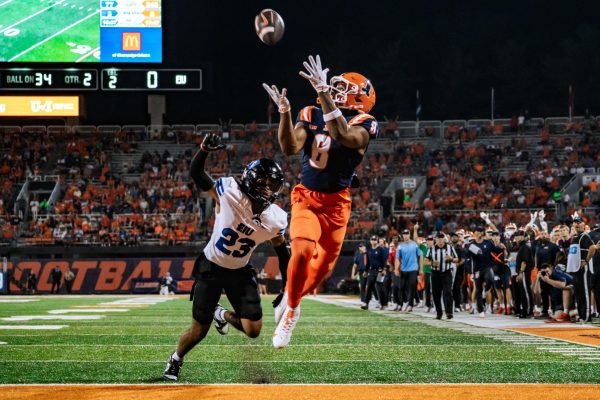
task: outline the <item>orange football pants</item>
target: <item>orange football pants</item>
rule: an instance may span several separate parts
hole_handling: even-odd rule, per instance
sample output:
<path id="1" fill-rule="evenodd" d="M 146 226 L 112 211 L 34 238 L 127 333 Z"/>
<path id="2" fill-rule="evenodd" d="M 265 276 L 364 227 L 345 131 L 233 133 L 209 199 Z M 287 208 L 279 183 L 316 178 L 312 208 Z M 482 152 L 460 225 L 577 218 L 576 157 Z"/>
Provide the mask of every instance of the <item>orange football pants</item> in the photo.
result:
<path id="1" fill-rule="evenodd" d="M 338 257 L 344 240 L 351 209 L 351 200 L 349 188 L 335 193 L 322 193 L 309 190 L 300 183 L 293 188 L 291 195 L 291 219 L 290 224 L 291 250 L 291 257 L 288 266 L 288 279 L 286 289 L 288 293 L 288 305 L 294 309 L 298 306 L 302 297 L 315 289 L 333 268 Z"/>

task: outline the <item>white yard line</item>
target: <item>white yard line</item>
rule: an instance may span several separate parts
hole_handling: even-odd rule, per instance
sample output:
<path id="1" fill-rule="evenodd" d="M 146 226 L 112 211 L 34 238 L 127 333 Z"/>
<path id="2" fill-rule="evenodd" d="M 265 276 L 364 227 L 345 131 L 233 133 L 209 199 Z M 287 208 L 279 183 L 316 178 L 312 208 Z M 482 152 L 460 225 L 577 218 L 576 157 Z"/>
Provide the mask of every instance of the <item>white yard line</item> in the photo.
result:
<path id="1" fill-rule="evenodd" d="M 30 315 L 26 316 L 17 316 L 2 318 L 0 320 L 5 321 L 20 321 L 43 320 L 98 320 L 105 317 L 104 315 Z"/>
<path id="2" fill-rule="evenodd" d="M 52 35 L 40 42 L 34 45 L 20 53 L 8 60 L 8 62 L 13 61 L 32 50 L 38 47 L 48 41 L 70 29 L 75 26 L 98 14 L 98 11 L 97 11 L 81 19 L 61 30 Z"/>
<path id="3" fill-rule="evenodd" d="M 40 300 L 38 299 L 0 299 L 0 303 L 18 303 L 35 302 Z"/>
<path id="4" fill-rule="evenodd" d="M 68 325 L 0 325 L 0 330 L 56 330 L 68 327 Z M 26 337 L 31 335 L 12 335 L 11 333 L 10 337 L 21 336 Z M 49 336 L 45 335 L 32 335 L 35 336 L 42 336 L 46 338 Z"/>
<path id="5" fill-rule="evenodd" d="M 100 47 L 96 47 L 98 48 L 93 49 L 88 53 L 79 58 L 75 61 L 76 63 L 81 62 L 87 58 L 92 55 L 97 51 L 100 50 Z M 88 10 L 89 11 L 92 9 Z"/>
<path id="6" fill-rule="evenodd" d="M 581 346 L 584 346 L 596 348 L 600 348 L 600 346 L 598 345 L 591 344 L 587 343 L 586 344 L 562 338 L 552 338 L 545 336 L 540 335 L 536 335 L 532 333 L 527 332 L 523 332 L 516 330 L 512 330 L 511 328 L 507 328 L 509 331 L 518 333 L 532 337 L 540 338 L 541 337 L 545 337 L 551 340 L 554 340 L 562 342 L 566 344 Z M 594 327 L 592 326 L 586 326 L 585 328 Z M 568 324 L 563 324 L 566 325 Z"/>
<path id="7" fill-rule="evenodd" d="M 15 0 L 8 0 L 2 3 L 0 3 L 0 7 L 1 7 L 12 2 L 13 1 Z"/>
<path id="8" fill-rule="evenodd" d="M 125 333 L 127 334 L 119 333 L 61 333 L 61 336 L 119 336 L 119 337 L 126 336 L 139 336 L 162 337 L 179 337 L 182 333 L 178 331 L 168 334 L 159 334 L 155 333 L 151 334 L 141 333 Z M 357 337 L 355 336 L 369 337 L 373 336 L 380 337 L 398 337 L 398 334 L 394 333 L 382 333 L 360 334 L 358 333 L 350 335 L 346 334 L 311 334 L 295 333 L 293 337 L 331 337 L 348 336 Z M 21 335 L 11 335 L 11 337 L 17 336 L 28 337 L 47 337 L 47 335 L 37 335 L 33 334 Z M 124 327 L 131 327 L 131 325 L 103 325 L 107 328 Z M 444 337 L 453 337 L 457 335 L 436 335 L 435 338 Z M 412 337 L 416 336 L 421 337 L 431 337 L 431 335 L 422 335 L 416 334 L 410 336 Z M 89 324 L 85 324 L 86 329 L 92 326 L 96 327 L 98 325 Z M 7 326 L 23 326 L 21 325 L 4 325 Z M 34 327 L 39 325 L 30 325 Z"/>
<path id="9" fill-rule="evenodd" d="M 117 304 L 122 305 L 137 304 L 135 305 L 146 304 L 156 304 L 165 302 L 177 299 L 172 297 L 167 298 L 161 297 L 134 297 L 134 298 L 118 300 L 110 302 L 99 303 L 99 305 L 115 305 Z"/>
<path id="10" fill-rule="evenodd" d="M 495 316 L 485 320 L 460 315 L 452 321 L 437 320 L 432 318 L 431 314 L 422 313 L 417 310 L 413 313 L 386 313 L 371 311 L 373 313 L 393 318 L 399 318 L 405 321 L 414 321 L 438 328 L 445 328 L 473 335 L 482 335 L 487 338 L 516 346 L 534 347 L 539 351 L 544 351 L 567 358 L 575 356 L 592 356 L 598 354 L 595 349 L 600 346 L 589 345 L 556 338 L 552 338 L 512 329 L 514 327 L 506 327 L 506 318 Z M 319 296 L 313 300 L 344 307 L 357 308 L 359 304 L 357 299 L 348 298 L 343 300 L 328 298 L 324 296 Z M 543 325 L 533 320 L 527 322 L 527 326 L 539 327 Z M 580 357 L 579 360 L 594 361 L 595 357 Z M 549 347 L 542 347 L 544 345 Z"/>
<path id="11" fill-rule="evenodd" d="M 118 347 L 139 347 L 143 348 L 150 347 L 173 347 L 173 344 L 15 344 L 10 347 L 42 347 L 46 348 L 61 347 L 99 347 L 103 348 Z M 272 344 L 259 344 L 255 345 L 251 344 L 202 344 L 202 347 L 218 347 L 271 348 Z M 394 344 L 368 344 L 369 347 L 391 347 L 406 348 L 439 347 L 439 344 L 412 344 L 408 345 Z M 304 344 L 290 345 L 290 348 L 305 347 L 356 347 L 363 344 L 347 343 L 339 344 Z M 488 345 L 490 344 L 480 345 L 447 344 L 443 347 L 463 347 L 470 348 L 479 347 L 483 348 L 494 347 L 506 347 L 502 345 Z"/>
<path id="12" fill-rule="evenodd" d="M 111 313 L 109 312 L 118 313 L 127 312 L 131 310 L 124 308 L 87 308 L 89 309 L 81 308 L 75 309 L 63 309 L 49 310 L 48 313 L 55 315 L 59 314 L 80 313 Z"/>
<path id="13" fill-rule="evenodd" d="M 54 7 L 62 3 L 65 0 L 62 0 L 33 14 L 21 20 L 20 20 L 13 24 L 1 30 L 0 29 L 0 33 L 2 33 L 7 30 L 16 26 L 40 14 L 48 10 L 49 9 Z M 7 3 L 2 3 L 5 4 Z"/>
<path id="14" fill-rule="evenodd" d="M 395 363 L 430 363 L 430 360 L 395 360 L 373 359 L 357 359 L 353 360 L 345 359 L 333 359 L 329 360 L 186 360 L 186 364 L 204 363 L 215 364 L 251 364 L 255 363 L 262 364 L 282 363 L 303 364 L 336 363 L 352 364 L 361 363 L 377 363 L 379 366 L 382 362 Z M 110 360 L 52 359 L 38 360 L 2 360 L 6 364 L 12 363 L 19 364 L 55 363 L 86 364 L 92 363 L 133 364 L 145 363 L 154 364 L 164 364 L 165 360 Z M 436 360 L 435 363 L 440 364 L 530 364 L 573 364 L 573 359 L 566 360 L 468 360 Z M 599 364 L 595 362 L 578 362 L 581 364 Z"/>

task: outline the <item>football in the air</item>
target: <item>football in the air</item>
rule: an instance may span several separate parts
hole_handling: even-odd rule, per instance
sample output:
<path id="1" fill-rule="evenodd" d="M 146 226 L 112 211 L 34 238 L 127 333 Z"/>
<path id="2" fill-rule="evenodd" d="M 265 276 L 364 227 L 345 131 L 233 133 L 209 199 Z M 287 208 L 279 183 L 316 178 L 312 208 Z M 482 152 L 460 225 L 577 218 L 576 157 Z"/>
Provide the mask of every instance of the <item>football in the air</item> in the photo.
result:
<path id="1" fill-rule="evenodd" d="M 273 45 L 280 41 L 284 33 L 285 28 L 283 19 L 277 12 L 271 9 L 263 9 L 255 18 L 255 30 L 260 40 L 267 45 Z"/>

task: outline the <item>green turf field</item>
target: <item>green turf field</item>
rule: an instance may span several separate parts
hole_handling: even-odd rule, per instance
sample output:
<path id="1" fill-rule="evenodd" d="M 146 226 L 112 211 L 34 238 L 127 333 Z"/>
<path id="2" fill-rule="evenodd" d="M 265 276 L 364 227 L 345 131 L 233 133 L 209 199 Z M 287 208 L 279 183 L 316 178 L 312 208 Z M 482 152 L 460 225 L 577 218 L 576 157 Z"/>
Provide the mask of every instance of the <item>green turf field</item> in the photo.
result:
<path id="1" fill-rule="evenodd" d="M 600 383 L 600 361 L 582 361 L 537 349 L 533 346 L 519 346 L 478 335 L 426 325 L 416 320 L 409 321 L 310 300 L 304 300 L 301 318 L 290 347 L 279 351 L 271 347 L 271 335 L 274 328 L 273 314 L 269 299 L 263 299 L 265 314 L 263 332 L 258 339 L 249 339 L 232 329 L 226 337 L 211 329 L 207 338 L 186 357 L 180 382 L 185 383 L 390 383 L 481 382 Z M 179 335 L 189 324 L 191 303 L 184 298 L 117 313 L 107 313 L 103 319 L 87 321 L 62 321 L 50 320 L 0 321 L 0 351 L 0 383 L 149 383 L 162 382 L 161 376 L 167 357 L 174 349 Z M 46 296 L 32 303 L 0 303 L 0 318 L 29 315 L 49 315 L 50 310 L 71 309 L 119 300 L 124 297 L 53 298 Z M 59 330 L 6 330 L 5 325 L 32 325 L 62 324 L 69 326 Z"/>
<path id="2" fill-rule="evenodd" d="M 51 61 L 56 62 L 88 62 L 99 61 L 100 34 L 99 23 L 99 0 L 0 0 L 0 61 L 29 62 Z"/>

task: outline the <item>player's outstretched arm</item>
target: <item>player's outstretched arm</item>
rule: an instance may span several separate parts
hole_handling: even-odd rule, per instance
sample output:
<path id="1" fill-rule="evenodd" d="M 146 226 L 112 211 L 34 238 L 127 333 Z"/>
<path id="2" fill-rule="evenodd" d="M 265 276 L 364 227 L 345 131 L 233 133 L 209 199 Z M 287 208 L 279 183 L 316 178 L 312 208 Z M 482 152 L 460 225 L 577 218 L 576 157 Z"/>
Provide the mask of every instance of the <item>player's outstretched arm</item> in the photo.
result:
<path id="1" fill-rule="evenodd" d="M 290 253 L 287 247 L 284 235 L 279 235 L 270 240 L 276 253 L 278 258 L 279 269 L 281 274 L 282 280 L 282 284 L 281 295 L 277 297 L 273 303 L 273 306 L 276 307 L 281 300 L 283 291 L 285 290 L 287 279 L 287 270 L 290 257 Z"/>
<path id="2" fill-rule="evenodd" d="M 206 171 L 205 168 L 206 158 L 211 151 L 216 151 L 225 148 L 225 145 L 221 144 L 220 137 L 213 133 L 208 133 L 204 138 L 200 148 L 193 158 L 190 167 L 190 175 L 195 184 L 200 190 L 205 191 L 213 197 L 218 205 L 219 201 L 216 191 L 216 186 L 214 181 Z"/>
<path id="3" fill-rule="evenodd" d="M 300 76 L 308 80 L 316 91 L 323 110 L 323 117 L 326 123 L 330 135 L 346 147 L 356 149 L 366 149 L 369 141 L 369 133 L 363 126 L 352 126 L 348 124 L 341 111 L 335 104 L 329 92 L 330 88 L 327 82 L 327 78 L 328 68 L 323 68 L 321 64 L 320 55 L 315 56 L 317 57 L 309 56 L 309 62 L 303 62 L 306 71 L 299 71 Z"/>
<path id="4" fill-rule="evenodd" d="M 290 102 L 287 98 L 287 88 L 282 88 L 281 93 L 275 85 L 270 86 L 263 82 L 263 87 L 267 92 L 273 101 L 278 107 L 280 115 L 280 121 L 278 131 L 278 139 L 283 153 L 288 156 L 296 154 L 302 149 L 306 140 L 306 132 L 303 126 L 299 123 L 295 128 L 293 125 Z"/>

